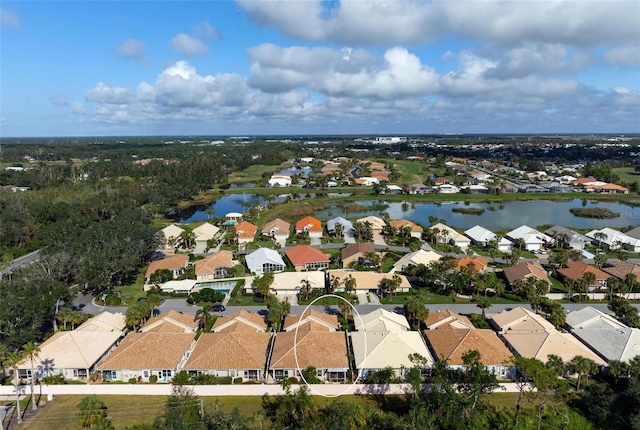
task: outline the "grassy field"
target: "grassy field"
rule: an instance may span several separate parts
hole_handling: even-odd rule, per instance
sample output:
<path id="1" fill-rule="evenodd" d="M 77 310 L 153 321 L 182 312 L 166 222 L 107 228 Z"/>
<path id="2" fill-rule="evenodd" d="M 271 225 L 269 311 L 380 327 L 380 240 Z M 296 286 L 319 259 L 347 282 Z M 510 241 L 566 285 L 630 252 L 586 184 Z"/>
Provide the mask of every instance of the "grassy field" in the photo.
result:
<path id="1" fill-rule="evenodd" d="M 622 167 L 613 169 L 613 173 L 617 174 L 623 182 L 624 181 L 630 183 L 638 181 L 640 182 L 640 173 L 635 172 L 634 167 Z"/>
<path id="2" fill-rule="evenodd" d="M 285 168 L 292 166 L 289 162 L 284 164 L 279 166 L 267 165 L 252 165 L 245 169 L 241 171 L 235 172 L 228 176 L 228 183 L 250 183 L 261 182 L 263 173 L 273 173 Z"/>
<path id="3" fill-rule="evenodd" d="M 115 395 L 111 396 L 99 396 L 107 407 L 108 416 L 116 429 L 143 423 L 152 423 L 156 416 L 162 414 L 166 398 L 162 396 L 136 396 Z M 61 395 L 55 397 L 54 401 L 43 409 L 35 419 L 25 423 L 24 428 L 28 430 L 73 429 L 82 429 L 77 420 L 77 405 L 84 396 Z M 258 396 L 227 396 L 223 397 L 203 397 L 204 406 L 213 405 L 216 401 L 226 410 L 237 408 L 243 415 L 252 416 L 262 410 L 262 398 Z M 376 404 L 373 399 L 363 396 L 342 396 L 341 399 L 353 402 Z M 312 396 L 313 402 L 316 406 L 324 406 L 330 403 L 335 399 Z"/>

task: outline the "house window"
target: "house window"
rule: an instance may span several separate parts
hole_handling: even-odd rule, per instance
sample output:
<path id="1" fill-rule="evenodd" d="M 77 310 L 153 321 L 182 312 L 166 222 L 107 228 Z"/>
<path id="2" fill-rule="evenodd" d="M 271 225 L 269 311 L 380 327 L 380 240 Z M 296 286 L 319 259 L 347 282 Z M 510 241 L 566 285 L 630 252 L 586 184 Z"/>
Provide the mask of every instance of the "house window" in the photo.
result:
<path id="1" fill-rule="evenodd" d="M 246 370 L 244 373 L 246 379 L 249 380 L 253 380 L 251 381 L 257 380 L 259 375 L 259 371 L 254 369 L 252 370 Z"/>
<path id="2" fill-rule="evenodd" d="M 274 370 L 274 379 L 278 381 L 284 379 L 282 378 L 288 377 L 288 371 L 284 370 Z"/>
<path id="3" fill-rule="evenodd" d="M 229 373 L 229 375 L 231 378 L 235 378 L 236 376 L 236 371 L 234 370 L 230 370 Z"/>
<path id="4" fill-rule="evenodd" d="M 116 371 L 106 371 L 105 370 L 104 375 L 105 380 L 113 380 L 117 379 L 117 375 Z"/>
<path id="5" fill-rule="evenodd" d="M 346 381 L 346 371 L 330 371 L 328 372 L 327 373 L 327 380 L 330 382 L 342 382 Z"/>
<path id="6" fill-rule="evenodd" d="M 145 378 L 149 378 L 150 374 L 150 371 L 148 370 L 144 370 L 143 373 L 143 377 Z"/>
<path id="7" fill-rule="evenodd" d="M 79 379 L 86 379 L 88 375 L 87 370 L 88 369 L 73 369 L 73 377 Z"/>
<path id="8" fill-rule="evenodd" d="M 317 377 L 321 378 L 323 375 L 323 371 L 321 369 L 317 369 L 316 374 Z"/>

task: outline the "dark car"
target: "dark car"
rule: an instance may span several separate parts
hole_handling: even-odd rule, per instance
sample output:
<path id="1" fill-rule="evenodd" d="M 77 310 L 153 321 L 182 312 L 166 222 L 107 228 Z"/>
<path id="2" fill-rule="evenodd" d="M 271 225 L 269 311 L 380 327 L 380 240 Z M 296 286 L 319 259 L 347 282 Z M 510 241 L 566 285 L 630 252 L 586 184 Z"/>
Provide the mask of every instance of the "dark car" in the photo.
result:
<path id="1" fill-rule="evenodd" d="M 222 312 L 226 310 L 225 306 L 220 304 L 219 304 L 212 306 L 212 310 L 215 312 Z"/>

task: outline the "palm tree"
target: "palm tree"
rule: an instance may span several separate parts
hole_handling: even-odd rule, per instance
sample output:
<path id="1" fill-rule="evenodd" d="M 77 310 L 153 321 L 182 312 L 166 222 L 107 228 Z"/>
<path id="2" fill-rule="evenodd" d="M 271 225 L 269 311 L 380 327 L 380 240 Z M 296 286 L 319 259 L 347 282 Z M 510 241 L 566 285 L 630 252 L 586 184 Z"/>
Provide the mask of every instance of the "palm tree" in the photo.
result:
<path id="1" fill-rule="evenodd" d="M 332 274 L 329 282 L 328 291 L 329 294 L 333 294 L 335 290 L 339 287 L 340 283 L 340 278 Z"/>
<path id="2" fill-rule="evenodd" d="M 404 310 L 406 315 L 409 320 L 418 323 L 422 320 L 426 320 L 429 315 L 429 311 L 426 305 L 426 301 L 423 295 L 414 295 L 408 298 L 404 306 Z"/>
<path id="3" fill-rule="evenodd" d="M 586 358 L 582 356 L 577 356 L 573 358 L 571 363 L 571 367 L 574 372 L 578 374 L 577 386 L 577 390 L 580 390 L 580 385 L 583 374 L 585 378 L 585 386 L 587 385 L 589 376 L 591 374 L 595 374 L 597 370 L 597 364 L 593 360 Z"/>
<path id="4" fill-rule="evenodd" d="M 304 278 L 301 282 L 300 294 L 303 301 L 304 300 L 308 300 L 309 296 L 311 292 L 311 284 L 309 280 Z"/>
<path id="5" fill-rule="evenodd" d="M 212 303 L 207 302 L 202 305 L 202 308 L 197 311 L 194 317 L 194 321 L 198 321 L 198 324 L 201 329 L 205 329 L 209 323 L 211 319 L 212 315 L 211 313 L 213 305 Z"/>
<path id="6" fill-rule="evenodd" d="M 15 389 L 16 391 L 16 398 L 17 420 L 18 424 L 22 424 L 22 415 L 20 407 L 20 394 L 19 387 L 20 383 L 19 374 L 18 364 L 24 360 L 25 356 L 24 351 L 19 351 L 21 352 L 15 353 L 16 352 L 9 353 L 3 362 L 3 366 L 12 370 L 13 372 Z"/>
<path id="7" fill-rule="evenodd" d="M 39 345 L 33 342 L 30 342 L 23 346 L 24 355 L 30 359 L 31 369 L 31 376 L 30 380 L 31 390 L 31 394 L 32 410 L 37 410 L 38 407 L 35 401 L 35 389 L 34 385 L 35 381 L 35 359 L 39 356 L 40 350 Z"/>
<path id="8" fill-rule="evenodd" d="M 146 301 L 150 309 L 150 314 L 152 318 L 154 313 L 155 308 L 161 305 L 162 301 L 161 297 L 157 294 L 148 294 Z"/>
<path id="9" fill-rule="evenodd" d="M 486 298 L 479 298 L 477 301 L 476 306 L 482 310 L 482 318 L 486 318 L 486 309 L 491 307 L 492 305 L 490 301 Z"/>
<path id="10" fill-rule="evenodd" d="M 343 284 L 344 282 L 345 292 L 349 293 L 356 289 L 357 283 L 356 279 L 351 276 L 351 274 L 349 274 L 347 278 L 344 279 Z"/>

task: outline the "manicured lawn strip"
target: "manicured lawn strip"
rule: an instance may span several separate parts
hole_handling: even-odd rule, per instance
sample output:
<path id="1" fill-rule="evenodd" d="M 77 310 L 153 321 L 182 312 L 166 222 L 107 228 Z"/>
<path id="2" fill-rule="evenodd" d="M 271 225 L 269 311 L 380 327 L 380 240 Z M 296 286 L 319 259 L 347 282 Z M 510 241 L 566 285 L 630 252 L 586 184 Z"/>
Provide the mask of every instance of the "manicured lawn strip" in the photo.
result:
<path id="1" fill-rule="evenodd" d="M 146 267 L 141 270 L 136 279 L 135 283 L 129 285 L 117 287 L 116 286 L 115 290 L 121 292 L 123 299 L 123 305 L 128 306 L 136 303 L 139 298 L 146 297 L 146 293 L 143 289 L 144 281 L 144 274 L 146 271 Z"/>
<path id="2" fill-rule="evenodd" d="M 635 172 L 634 167 L 622 167 L 620 168 L 613 168 L 613 172 L 619 176 L 621 181 L 630 183 L 635 182 L 640 182 L 640 173 Z"/>
<path id="3" fill-rule="evenodd" d="M 290 167 L 290 163 L 285 163 L 279 166 L 271 165 L 252 165 L 241 171 L 235 172 L 228 176 L 228 183 L 244 183 L 261 182 L 263 173 L 274 173 L 286 167 Z"/>

